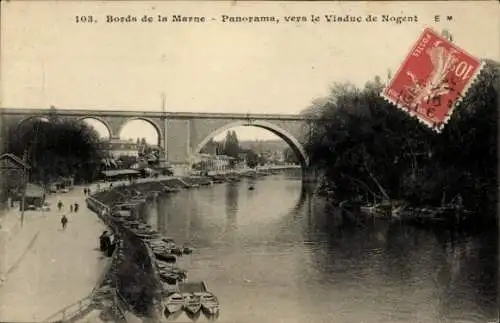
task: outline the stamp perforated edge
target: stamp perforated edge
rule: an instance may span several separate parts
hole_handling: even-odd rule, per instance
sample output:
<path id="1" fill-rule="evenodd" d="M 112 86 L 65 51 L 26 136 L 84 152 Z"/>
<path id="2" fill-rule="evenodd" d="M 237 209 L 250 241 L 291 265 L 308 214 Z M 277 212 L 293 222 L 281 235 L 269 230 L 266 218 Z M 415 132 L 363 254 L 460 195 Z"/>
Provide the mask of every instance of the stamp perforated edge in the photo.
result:
<path id="1" fill-rule="evenodd" d="M 484 68 L 485 64 L 483 60 L 475 58 L 479 62 L 479 66 L 473 75 L 465 85 L 463 89 L 459 94 L 457 100 L 453 104 L 442 122 L 441 127 L 437 127 L 432 123 L 423 118 L 409 109 L 405 107 L 400 103 L 395 101 L 392 97 L 390 97 L 385 94 L 391 87 L 395 80 L 397 75 L 402 71 L 405 64 L 414 49 L 417 45 L 413 45 L 411 50 L 398 69 L 396 73 L 393 77 L 384 88 L 380 94 L 381 97 L 389 103 L 395 106 L 399 109 L 410 115 L 410 117 L 414 117 L 421 123 L 427 126 L 433 130 L 439 133 L 443 130 L 445 125 L 447 124 L 453 113 L 456 108 L 461 104 L 463 100 L 466 96 L 471 86 L 474 84 Z M 432 28 L 425 28 L 424 33 L 429 30 L 437 34 Z M 467 52 L 460 47 L 453 44 L 453 46 L 462 51 Z M 438 35 L 439 37 L 448 42 L 449 41 Z"/>

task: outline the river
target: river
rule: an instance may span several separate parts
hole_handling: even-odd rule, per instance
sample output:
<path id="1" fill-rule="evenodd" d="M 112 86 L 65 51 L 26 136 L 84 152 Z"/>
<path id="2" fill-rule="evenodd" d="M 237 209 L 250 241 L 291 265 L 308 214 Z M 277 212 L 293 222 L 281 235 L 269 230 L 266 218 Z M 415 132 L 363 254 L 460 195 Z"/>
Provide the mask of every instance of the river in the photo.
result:
<path id="1" fill-rule="evenodd" d="M 290 170 L 283 173 L 254 180 L 246 179 L 238 183 L 219 184 L 181 192 L 160 198 L 157 202 L 148 205 L 146 211 L 149 222 L 167 236 L 194 246 L 196 252 L 181 259 L 178 266 L 188 269 L 189 280 L 205 280 L 210 290 L 217 295 L 222 307 L 219 322 L 288 322 L 383 323 L 434 322 L 494 322 L 498 316 L 497 293 L 498 272 L 497 239 L 496 234 L 484 234 L 479 237 L 455 236 L 435 233 L 398 225 L 391 226 L 383 222 L 360 228 L 343 228 L 331 222 L 331 211 L 325 202 L 304 193 L 300 179 L 300 171 Z M 255 190 L 249 190 L 250 181 L 255 182 Z M 188 318 L 183 316 L 175 320 L 185 322 Z"/>

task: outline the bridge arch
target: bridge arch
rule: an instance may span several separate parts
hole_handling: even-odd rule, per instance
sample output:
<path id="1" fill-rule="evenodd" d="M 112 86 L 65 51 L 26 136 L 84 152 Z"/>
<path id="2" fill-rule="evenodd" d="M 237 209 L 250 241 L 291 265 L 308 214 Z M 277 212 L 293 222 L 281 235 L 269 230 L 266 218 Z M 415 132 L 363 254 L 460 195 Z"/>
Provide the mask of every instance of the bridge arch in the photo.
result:
<path id="1" fill-rule="evenodd" d="M 252 126 L 268 130 L 282 139 L 288 144 L 297 155 L 301 164 L 304 169 L 309 165 L 309 159 L 302 144 L 290 133 L 286 130 L 273 123 L 262 120 L 241 120 L 229 123 L 213 131 L 200 142 L 196 147 L 194 153 L 198 154 L 209 141 L 216 136 L 221 133 L 235 127 L 244 126 Z"/>
<path id="2" fill-rule="evenodd" d="M 108 139 L 111 139 L 113 134 L 112 133 L 112 128 L 108 121 L 105 119 L 99 117 L 97 116 L 90 115 L 86 116 L 80 117 L 77 119 L 77 122 L 85 122 L 85 120 L 94 120 L 98 122 L 103 125 L 106 129 L 108 134 Z"/>
<path id="3" fill-rule="evenodd" d="M 124 122 L 123 121 L 117 130 L 116 136 L 120 136 L 120 135 L 124 128 L 129 122 L 139 120 L 139 121 L 143 121 L 147 123 L 152 126 L 155 130 L 158 136 L 157 145 L 161 147 L 164 139 L 163 137 L 163 133 L 161 127 L 152 119 L 145 117 L 130 117 L 132 118 L 127 118 Z"/>
<path id="4" fill-rule="evenodd" d="M 49 118 L 46 116 L 41 114 L 39 115 L 35 115 L 24 118 L 18 121 L 15 125 L 15 131 L 21 130 L 23 126 L 31 122 L 37 121 L 48 122 L 49 122 Z"/>

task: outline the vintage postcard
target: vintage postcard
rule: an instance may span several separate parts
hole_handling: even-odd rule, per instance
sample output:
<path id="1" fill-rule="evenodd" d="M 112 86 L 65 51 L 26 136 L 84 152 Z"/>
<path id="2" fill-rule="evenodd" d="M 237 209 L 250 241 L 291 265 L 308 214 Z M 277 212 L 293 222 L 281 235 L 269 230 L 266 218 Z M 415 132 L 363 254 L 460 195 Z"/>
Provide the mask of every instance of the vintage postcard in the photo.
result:
<path id="1" fill-rule="evenodd" d="M 500 82 L 500 6 L 498 1 L 335 1 L 0 1 L 0 322 L 150 322 L 303 323 L 385 323 L 498 322 L 498 118 Z"/>

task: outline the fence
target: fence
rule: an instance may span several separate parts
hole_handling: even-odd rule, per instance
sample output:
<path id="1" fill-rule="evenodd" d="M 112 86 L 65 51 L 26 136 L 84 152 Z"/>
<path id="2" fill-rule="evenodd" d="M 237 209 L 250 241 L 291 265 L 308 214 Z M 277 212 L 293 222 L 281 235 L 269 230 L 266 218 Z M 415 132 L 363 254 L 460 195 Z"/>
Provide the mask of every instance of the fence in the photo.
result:
<path id="1" fill-rule="evenodd" d="M 76 302 L 65 307 L 44 320 L 43 322 L 60 323 L 73 321 L 83 316 L 91 310 L 91 306 L 94 302 L 94 297 L 96 292 L 102 284 L 106 277 L 109 273 L 113 265 L 116 265 L 121 247 L 121 244 L 114 251 L 111 260 L 106 265 L 101 275 L 90 294 L 84 298 Z M 103 210 L 109 214 L 109 207 L 102 203 L 96 199 L 89 197 L 87 200 L 87 204 L 88 208 L 98 214 L 102 221 L 109 226 L 108 220 L 103 216 L 102 212 Z"/>
<path id="2" fill-rule="evenodd" d="M 86 297 L 60 310 L 43 321 L 53 323 L 63 323 L 72 322 L 82 317 L 88 313 L 93 309 L 94 299 L 95 294 L 114 265 L 116 266 L 116 284 L 113 294 L 113 302 L 122 317 L 126 318 L 125 314 L 132 307 L 136 312 L 138 308 L 137 300 L 130 298 L 134 293 L 130 293 L 136 285 L 133 278 L 128 275 L 126 264 L 143 264 L 142 270 L 138 272 L 136 271 L 133 276 L 140 281 L 139 286 L 144 286 L 144 283 L 156 285 L 159 282 L 157 274 L 154 268 L 152 255 L 151 251 L 143 241 L 134 235 L 127 232 L 119 232 L 115 226 L 107 216 L 111 214 L 112 208 L 93 197 L 88 197 L 86 201 L 88 208 L 97 214 L 104 223 L 115 232 L 115 236 L 119 237 L 119 246 L 114 251 L 111 261 L 106 265 L 105 269 L 91 293 Z M 155 293 L 150 293 L 145 301 L 154 303 Z M 138 301 L 145 300 L 141 296 Z M 121 254 L 124 259 L 118 259 Z M 153 288 L 156 286 L 149 286 Z"/>

